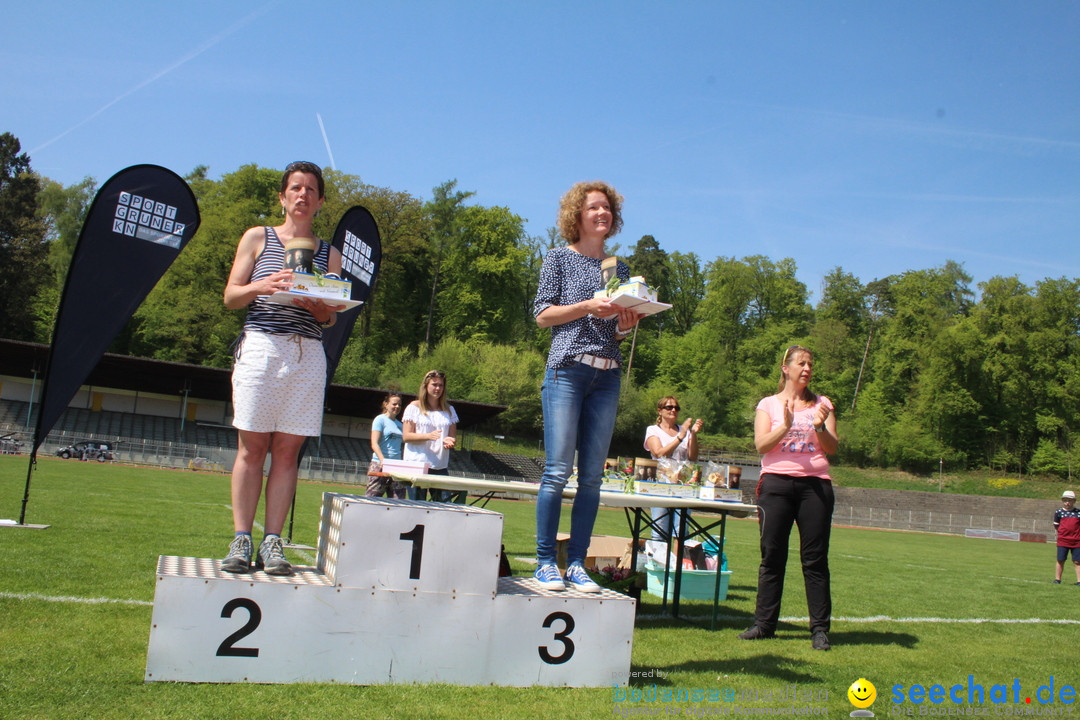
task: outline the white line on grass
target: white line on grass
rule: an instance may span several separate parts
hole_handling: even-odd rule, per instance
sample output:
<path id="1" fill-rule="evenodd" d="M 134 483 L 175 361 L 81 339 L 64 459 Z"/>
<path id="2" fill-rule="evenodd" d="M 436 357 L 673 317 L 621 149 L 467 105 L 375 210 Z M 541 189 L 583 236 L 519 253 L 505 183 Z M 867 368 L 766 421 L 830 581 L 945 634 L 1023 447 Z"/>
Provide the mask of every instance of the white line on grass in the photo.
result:
<path id="1" fill-rule="evenodd" d="M 196 502 L 185 500 L 181 500 L 169 498 L 155 498 L 153 502 L 162 503 L 168 503 L 181 504 L 187 507 L 197 506 L 210 507 L 221 507 L 221 503 L 211 502 Z M 111 493 L 85 492 L 80 494 L 83 497 L 98 497 L 111 498 L 116 497 Z"/>
<path id="2" fill-rule="evenodd" d="M 998 576 L 990 575 L 991 578 L 1007 580 L 1011 581 L 1020 582 L 1043 585 L 1047 584 L 1046 581 L 1026 579 L 1004 576 Z"/>
<path id="3" fill-rule="evenodd" d="M 880 622 L 885 623 L 918 624 L 1043 624 L 1080 625 L 1080 620 L 1076 619 L 1007 618 L 951 618 L 929 617 L 895 617 L 879 615 L 866 617 L 832 617 L 833 621 L 859 624 Z M 639 614 L 637 618 L 647 620 L 658 620 L 671 619 L 669 614 Z M 778 621 L 789 623 L 805 623 L 809 621 L 809 617 L 781 617 Z M 746 622 L 748 618 L 744 616 L 717 615 L 717 620 Z M 705 619 L 705 615 L 688 616 L 695 619 Z"/>
<path id="4" fill-rule="evenodd" d="M 41 600 L 49 602 L 92 604 L 114 604 L 144 606 L 153 606 L 152 602 L 148 601 L 129 599 L 95 598 L 85 598 L 73 596 L 49 596 L 36 593 L 18 593 L 0 592 L 0 598 L 20 600 Z"/>
<path id="5" fill-rule="evenodd" d="M 904 566 L 917 569 L 937 571 L 947 572 L 948 570 L 945 568 L 926 566 L 909 563 L 905 563 Z M 837 555 L 844 558 L 871 561 L 876 561 L 880 558 L 871 558 L 862 556 L 847 554 L 838 554 Z"/>
<path id="6" fill-rule="evenodd" d="M 887 623 L 918 624 L 1039 624 L 1080 625 L 1080 620 L 1072 619 L 1016 618 L 951 618 L 929 617 L 894 617 L 883 615 L 864 617 L 834 617 L 833 621 L 859 624 L 880 622 Z M 152 606 L 153 602 L 133 599 L 85 598 L 73 596 L 50 596 L 34 593 L 18 593 L 0 592 L 0 598 L 20 600 L 40 600 L 49 602 L 91 604 L 115 604 L 139 606 Z M 808 623 L 809 617 L 781 617 L 779 622 L 794 623 Z M 746 621 L 746 616 L 719 615 L 716 620 L 727 621 Z M 638 615 L 642 620 L 662 620 L 670 618 L 665 614 Z"/>

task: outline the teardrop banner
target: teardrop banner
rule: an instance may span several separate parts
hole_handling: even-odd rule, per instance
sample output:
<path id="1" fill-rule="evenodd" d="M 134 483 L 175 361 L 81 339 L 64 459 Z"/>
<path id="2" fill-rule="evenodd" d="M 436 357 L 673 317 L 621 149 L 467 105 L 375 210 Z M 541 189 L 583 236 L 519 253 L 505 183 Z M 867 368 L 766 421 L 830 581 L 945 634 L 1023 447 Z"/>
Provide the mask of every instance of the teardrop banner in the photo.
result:
<path id="1" fill-rule="evenodd" d="M 373 290 L 381 263 L 382 248 L 378 227 L 371 213 L 364 206 L 356 205 L 346 211 L 336 227 L 331 245 L 342 254 L 342 277 L 352 283 L 351 299 L 367 303 Z M 323 332 L 323 343 L 327 358 L 327 386 L 331 382 L 344 349 L 359 314 L 361 305 L 339 313 L 337 322 Z"/>
<path id="2" fill-rule="evenodd" d="M 186 182 L 174 172 L 156 165 L 142 164 L 123 169 L 106 181 L 94 198 L 75 248 L 59 304 L 43 385 L 19 523 L 23 525 L 30 489 L 30 477 L 38 448 L 113 340 L 198 229 L 200 219 L 197 202 Z"/>
<path id="3" fill-rule="evenodd" d="M 342 254 L 342 277 L 352 283 L 350 299 L 366 303 L 371 296 L 381 263 L 381 241 L 377 225 L 371 213 L 363 206 L 357 205 L 347 210 L 337 224 L 331 244 Z M 334 325 L 323 331 L 323 344 L 327 362 L 326 388 L 330 385 L 362 306 L 362 304 L 340 312 Z M 296 503 L 295 493 L 291 505 L 287 541 L 291 544 Z M 297 460 L 298 464 L 302 461 L 311 438 L 307 438 L 300 449 Z"/>

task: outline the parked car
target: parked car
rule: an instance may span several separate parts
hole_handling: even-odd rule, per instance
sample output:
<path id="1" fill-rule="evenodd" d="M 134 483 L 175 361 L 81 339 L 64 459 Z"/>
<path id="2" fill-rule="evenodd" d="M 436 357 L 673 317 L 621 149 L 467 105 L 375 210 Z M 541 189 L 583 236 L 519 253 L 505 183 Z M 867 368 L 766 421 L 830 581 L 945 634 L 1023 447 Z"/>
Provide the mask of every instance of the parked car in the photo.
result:
<path id="1" fill-rule="evenodd" d="M 10 433 L 0 437 L 0 454 L 21 454 L 22 441 L 18 440 L 14 433 Z"/>
<path id="2" fill-rule="evenodd" d="M 66 459 L 75 458 L 86 461 L 93 459 L 102 462 L 113 459 L 112 445 L 108 442 L 87 440 L 78 442 L 58 449 L 56 454 L 60 457 Z"/>

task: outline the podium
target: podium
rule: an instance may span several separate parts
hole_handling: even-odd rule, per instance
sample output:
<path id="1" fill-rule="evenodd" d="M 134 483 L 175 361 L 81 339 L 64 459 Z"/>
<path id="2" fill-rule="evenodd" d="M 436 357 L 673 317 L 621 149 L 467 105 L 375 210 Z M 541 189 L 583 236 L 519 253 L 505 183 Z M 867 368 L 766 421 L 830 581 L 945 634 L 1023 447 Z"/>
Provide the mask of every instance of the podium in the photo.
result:
<path id="1" fill-rule="evenodd" d="M 463 685 L 607 687 L 628 685 L 635 610 L 635 600 L 607 589 L 597 593 L 542 591 L 532 578 L 498 578 L 503 518 L 498 512 L 461 505 L 324 493 L 316 567 L 295 566 L 292 577 L 222 573 L 219 560 L 168 556 L 159 558 L 145 681 L 282 683 L 319 682 L 365 685 L 399 683 L 442 683 Z"/>

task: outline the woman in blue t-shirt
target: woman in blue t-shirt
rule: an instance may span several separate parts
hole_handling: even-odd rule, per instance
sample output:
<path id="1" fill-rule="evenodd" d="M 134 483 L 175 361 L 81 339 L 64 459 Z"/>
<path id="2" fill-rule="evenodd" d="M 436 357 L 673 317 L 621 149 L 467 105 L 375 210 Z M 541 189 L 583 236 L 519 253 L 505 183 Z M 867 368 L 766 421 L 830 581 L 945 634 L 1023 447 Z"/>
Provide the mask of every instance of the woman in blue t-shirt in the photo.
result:
<path id="1" fill-rule="evenodd" d="M 381 466 L 385 460 L 402 459 L 402 423 L 397 417 L 400 411 L 402 402 L 401 394 L 391 393 L 386 396 L 382 404 L 383 413 L 376 417 L 372 423 L 371 440 L 371 448 L 374 456 L 369 467 L 368 482 L 366 496 L 371 497 L 394 497 L 404 499 L 406 495 L 405 487 L 384 474 Z"/>

